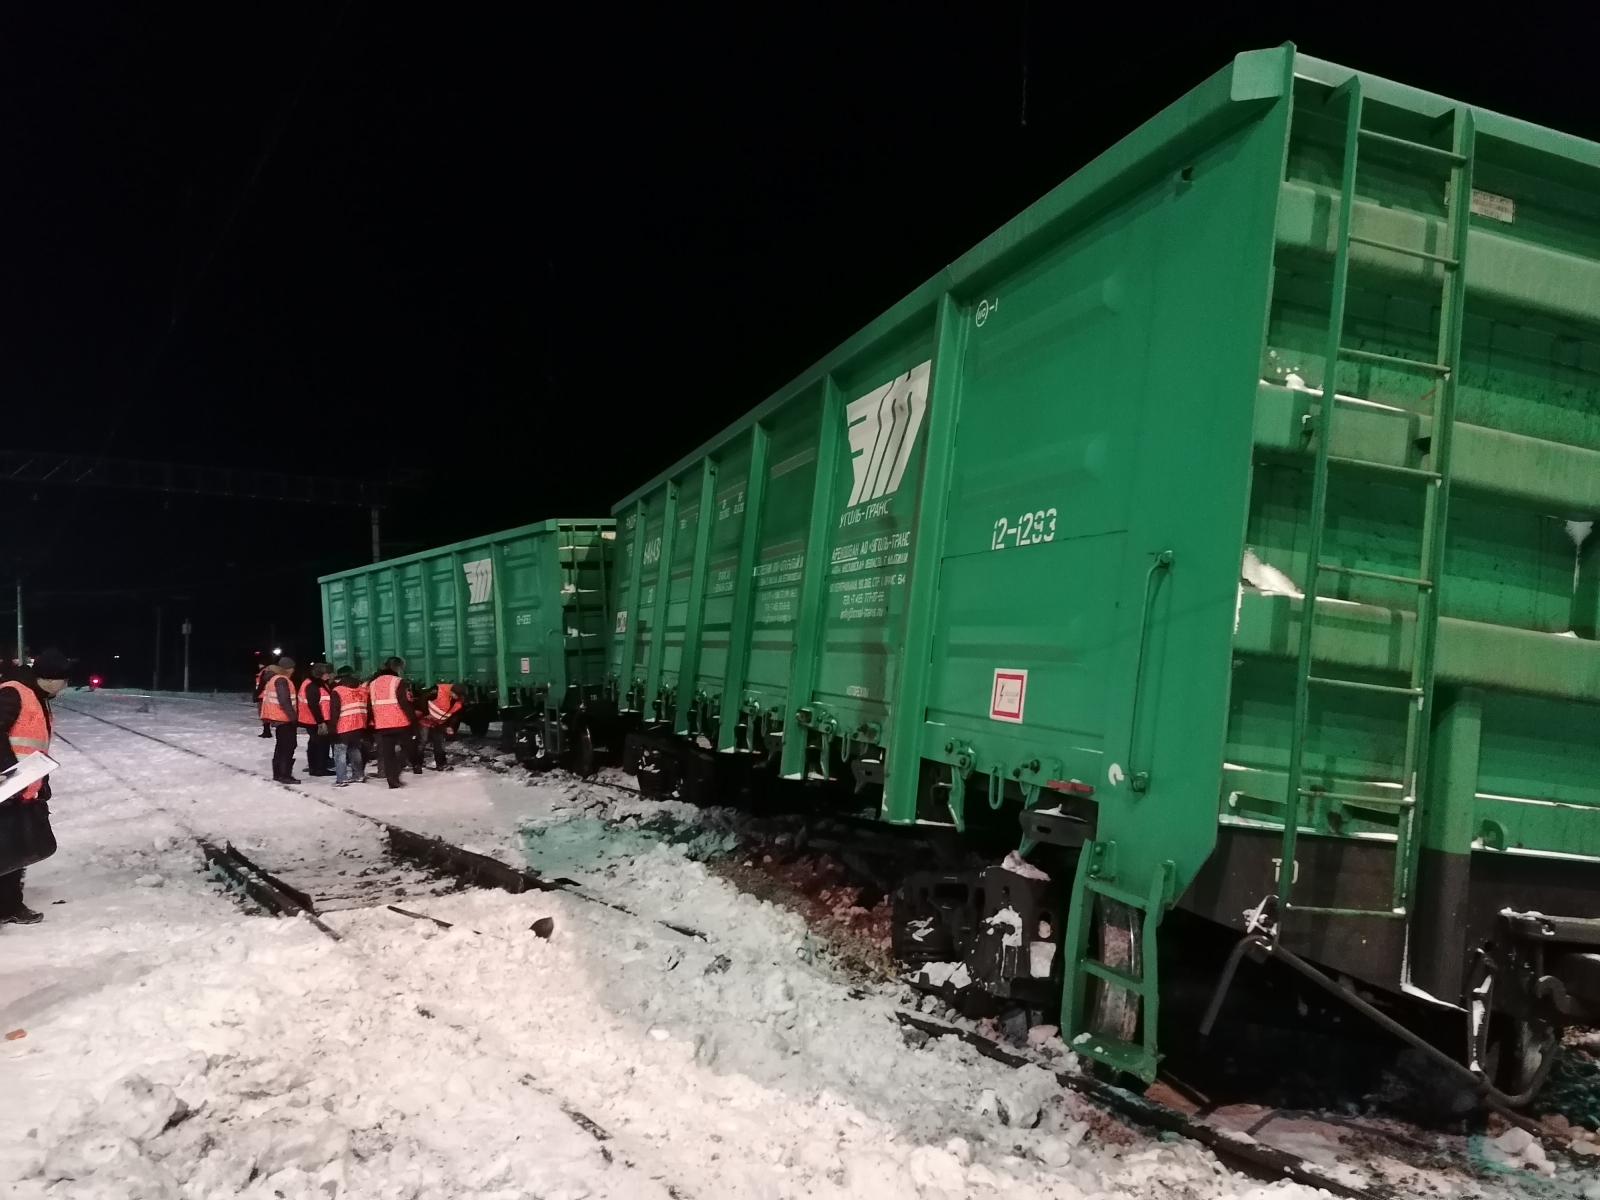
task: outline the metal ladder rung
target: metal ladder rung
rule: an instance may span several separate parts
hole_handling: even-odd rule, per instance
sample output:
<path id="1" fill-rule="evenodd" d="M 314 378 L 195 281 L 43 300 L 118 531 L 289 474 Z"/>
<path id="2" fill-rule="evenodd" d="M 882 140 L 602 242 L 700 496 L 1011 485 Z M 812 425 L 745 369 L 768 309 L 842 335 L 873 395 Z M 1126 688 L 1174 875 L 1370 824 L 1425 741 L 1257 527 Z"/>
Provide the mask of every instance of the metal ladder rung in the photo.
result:
<path id="1" fill-rule="evenodd" d="M 1142 996 L 1145 990 L 1144 980 L 1099 961 L 1085 958 L 1081 965 L 1083 971 L 1113 985 L 1136 993 Z"/>
<path id="2" fill-rule="evenodd" d="M 1371 917 L 1390 919 L 1404 919 L 1408 915 L 1405 907 L 1388 910 L 1370 910 L 1366 909 L 1303 905 L 1291 903 L 1287 906 L 1289 911 L 1309 915 Z"/>
<path id="3" fill-rule="evenodd" d="M 1363 459 L 1329 455 L 1327 462 L 1334 464 L 1402 475 L 1427 480 L 1436 480 L 1441 478 L 1440 473 L 1422 468 L 1415 468 Z"/>
<path id="4" fill-rule="evenodd" d="M 1335 800 L 1345 803 L 1396 808 L 1407 808 L 1415 806 L 1415 798 L 1410 796 L 1402 797 L 1374 797 L 1357 794 L 1299 789 L 1299 796 L 1306 798 L 1317 798 Z"/>
<path id="5" fill-rule="evenodd" d="M 1366 398 L 1335 394 L 1335 403 L 1368 411 L 1390 411 L 1420 418 L 1429 418 L 1431 414 L 1404 406 L 1390 403 L 1373 401 Z M 1320 393 L 1311 393 L 1318 396 L 1320 401 Z M 1309 415 L 1302 420 L 1309 420 Z"/>
<path id="6" fill-rule="evenodd" d="M 1467 157 L 1449 150 L 1364 128 L 1358 130 L 1358 135 L 1368 140 L 1437 157 L 1445 161 L 1452 167 L 1464 165 L 1469 161 Z"/>
<path id="7" fill-rule="evenodd" d="M 1319 685 L 1415 697 L 1423 695 L 1423 689 L 1419 688 L 1380 684 L 1329 677 L 1308 676 L 1308 682 Z"/>
<path id="8" fill-rule="evenodd" d="M 1424 590 L 1433 588 L 1433 581 L 1425 578 L 1404 576 L 1342 566 L 1336 564 L 1318 563 L 1318 571 L 1389 582 L 1417 587 Z"/>
<path id="9" fill-rule="evenodd" d="M 1384 365 L 1392 365 L 1400 368 L 1445 375 L 1450 374 L 1452 369 L 1448 364 L 1406 358 L 1399 356 L 1341 346 L 1338 351 L 1338 357 Z"/>
<path id="10" fill-rule="evenodd" d="M 1450 257 L 1352 234 L 1348 237 L 1349 242 L 1363 245 L 1384 251 L 1418 258 L 1442 265 L 1447 269 L 1454 269 L 1459 266 L 1458 260 Z"/>

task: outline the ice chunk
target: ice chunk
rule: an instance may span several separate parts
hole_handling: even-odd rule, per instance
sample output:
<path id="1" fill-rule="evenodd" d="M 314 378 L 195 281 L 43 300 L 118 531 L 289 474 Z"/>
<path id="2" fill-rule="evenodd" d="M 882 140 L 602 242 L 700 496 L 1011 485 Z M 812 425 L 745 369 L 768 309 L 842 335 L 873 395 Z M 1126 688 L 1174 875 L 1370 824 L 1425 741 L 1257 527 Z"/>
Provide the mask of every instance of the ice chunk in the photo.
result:
<path id="1" fill-rule="evenodd" d="M 152 1138 L 161 1132 L 179 1109 L 180 1102 L 172 1090 L 166 1086 L 152 1083 L 141 1075 L 131 1074 L 115 1083 L 93 1116 L 94 1123 L 103 1128 L 139 1142 Z"/>
<path id="2" fill-rule="evenodd" d="M 1056 1093 L 1059 1086 L 1052 1073 L 1030 1063 L 1016 1070 L 1011 1077 L 995 1091 L 1001 1121 L 1014 1128 L 1031 1128 L 1039 1122 L 1042 1104 L 1047 1097 Z"/>
<path id="3" fill-rule="evenodd" d="M 1521 1155 L 1535 1139 L 1528 1131 L 1519 1127 L 1513 1126 L 1493 1140 L 1493 1144 L 1499 1149 L 1508 1154 L 1515 1155 Z"/>
<path id="4" fill-rule="evenodd" d="M 1247 546 L 1244 551 L 1241 567 L 1241 578 L 1243 582 L 1268 595 L 1282 595 L 1299 598 L 1304 595 L 1290 577 L 1280 570 L 1263 561 Z"/>
<path id="5" fill-rule="evenodd" d="M 957 989 L 969 986 L 972 982 L 970 974 L 964 962 L 936 962 L 921 965 L 917 981 L 936 987 L 948 985 Z"/>
<path id="6" fill-rule="evenodd" d="M 1047 872 L 1027 862 L 1017 851 L 1012 850 L 1006 856 L 1001 865 L 1004 870 L 1025 878 L 1041 881 L 1049 881 L 1050 877 Z"/>
<path id="7" fill-rule="evenodd" d="M 138 1148 L 130 1139 L 117 1133 L 104 1130 L 93 1130 L 66 1139 L 53 1148 L 45 1159 L 42 1174 L 46 1181 L 87 1178 L 103 1167 L 140 1158 Z"/>

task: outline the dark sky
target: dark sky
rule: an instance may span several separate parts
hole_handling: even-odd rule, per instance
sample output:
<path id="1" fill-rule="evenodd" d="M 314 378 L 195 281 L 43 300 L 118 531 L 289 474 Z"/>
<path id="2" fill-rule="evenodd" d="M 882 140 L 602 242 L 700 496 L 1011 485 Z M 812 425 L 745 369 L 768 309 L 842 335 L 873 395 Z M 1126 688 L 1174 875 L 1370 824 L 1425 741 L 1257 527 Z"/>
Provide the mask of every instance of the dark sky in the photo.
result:
<path id="1" fill-rule="evenodd" d="M 1305 51 L 1590 137 L 1600 137 L 1590 34 L 1556 8 L 1464 9 L 1287 5 L 1092 8 L 1034 3 L 748 6 L 733 8 L 495 5 L 405 6 L 338 0 L 328 5 L 11 4 L 0 25 L 0 447 L 420 481 L 386 512 L 386 549 L 398 553 L 551 515 L 603 514 L 622 495 L 713 433 L 1150 115 L 1245 49 L 1295 39 Z M 197 681 L 229 685 L 272 634 L 304 653 L 317 647 L 314 575 L 369 558 L 366 513 L 43 486 L 0 485 L 0 577 L 23 576 L 32 645 L 56 642 L 94 668 L 149 682 L 158 604 L 166 621 L 165 683 L 176 677 L 177 620 L 194 614 Z"/>

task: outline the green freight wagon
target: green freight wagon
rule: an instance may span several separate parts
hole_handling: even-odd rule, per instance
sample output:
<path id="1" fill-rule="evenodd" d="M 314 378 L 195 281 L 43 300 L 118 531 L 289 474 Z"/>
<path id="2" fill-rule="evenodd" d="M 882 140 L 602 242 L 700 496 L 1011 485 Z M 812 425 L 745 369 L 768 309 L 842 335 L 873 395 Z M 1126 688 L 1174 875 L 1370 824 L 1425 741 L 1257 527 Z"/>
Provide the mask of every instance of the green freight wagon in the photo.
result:
<path id="1" fill-rule="evenodd" d="M 407 677 L 428 687 L 447 680 L 464 688 L 467 724 L 481 737 L 492 718 L 504 721 L 502 743 L 533 765 L 546 765 L 570 755 L 586 774 L 615 714 L 607 689 L 608 595 L 615 530 L 611 519 L 548 520 L 319 578 L 326 652 L 334 665 L 351 664 L 360 675 L 370 675 L 391 655 L 407 659 Z"/>
<path id="2" fill-rule="evenodd" d="M 622 705 L 641 722 L 635 766 L 713 778 L 721 760 L 769 762 L 783 776 L 871 788 L 886 823 L 1006 824 L 1018 849 L 1077 848 L 1064 938 L 1044 924 L 1019 936 L 1061 941 L 1064 1037 L 1087 1056 L 1151 1079 L 1156 1067 L 1156 926 L 1175 904 L 1254 938 L 1254 950 L 1321 967 L 1453 1016 L 1474 1042 L 1448 1048 L 1485 1066 L 1490 1033 L 1512 1028 L 1524 1079 L 1561 1021 L 1596 1015 L 1600 986 L 1600 503 L 1600 146 L 1298 54 L 1291 46 L 1241 54 L 689 457 L 622 501 L 612 664 Z"/>

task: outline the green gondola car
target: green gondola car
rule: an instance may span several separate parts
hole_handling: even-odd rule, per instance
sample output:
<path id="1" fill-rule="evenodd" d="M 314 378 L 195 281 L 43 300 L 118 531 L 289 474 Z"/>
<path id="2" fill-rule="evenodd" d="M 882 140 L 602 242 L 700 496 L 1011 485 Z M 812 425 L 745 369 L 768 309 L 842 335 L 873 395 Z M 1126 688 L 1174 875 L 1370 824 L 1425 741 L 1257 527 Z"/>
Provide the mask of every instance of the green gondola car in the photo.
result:
<path id="1" fill-rule="evenodd" d="M 447 680 L 464 689 L 466 725 L 481 737 L 493 719 L 502 721 L 502 745 L 534 767 L 563 762 L 590 774 L 616 724 L 606 680 L 607 599 L 614 528 L 610 519 L 546 521 L 321 577 L 325 649 L 333 665 L 349 664 L 366 676 L 395 654 L 407 660 L 407 676 L 426 688 Z"/>
<path id="2" fill-rule="evenodd" d="M 699 786 L 746 770 L 860 788 L 886 823 L 1005 828 L 1018 850 L 1070 856 L 1067 921 L 1024 921 L 1006 971 L 1054 971 L 1064 984 L 1063 1036 L 1082 1054 L 1149 1079 L 1156 1073 L 1157 927 L 1175 905 L 1253 938 L 1250 946 L 1461 1018 L 1457 1058 L 1487 1069 L 1491 1029 L 1516 1031 L 1500 1081 L 1528 1085 L 1563 1022 L 1600 1017 L 1600 493 L 1600 146 L 1280 48 L 1242 53 L 711 441 L 620 502 L 609 670 L 624 717 L 636 723 L 628 762 L 658 786 Z M 935 171 L 905 191 L 942 186 Z"/>

